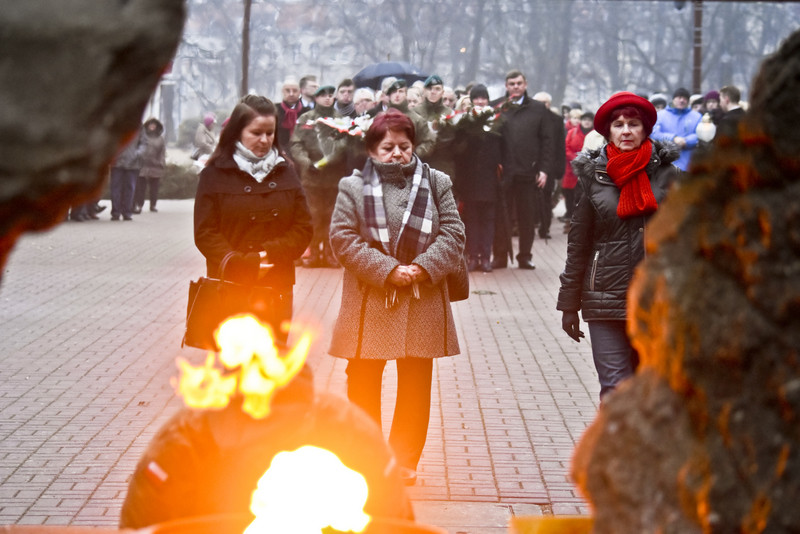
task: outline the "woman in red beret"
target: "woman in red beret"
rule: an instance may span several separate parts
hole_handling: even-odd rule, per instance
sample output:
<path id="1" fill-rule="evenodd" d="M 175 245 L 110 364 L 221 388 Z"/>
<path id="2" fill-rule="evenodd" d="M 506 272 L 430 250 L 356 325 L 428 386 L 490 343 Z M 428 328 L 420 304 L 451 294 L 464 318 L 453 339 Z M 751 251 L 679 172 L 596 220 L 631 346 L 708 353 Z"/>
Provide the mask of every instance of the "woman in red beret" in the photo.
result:
<path id="1" fill-rule="evenodd" d="M 577 342 L 584 336 L 580 329 L 579 310 L 589 327 L 593 356 L 600 383 L 600 399 L 612 391 L 619 382 L 633 374 L 638 364 L 638 355 L 631 345 L 626 332 L 626 300 L 629 284 L 636 266 L 644 257 L 644 237 L 648 220 L 665 198 L 668 188 L 680 171 L 672 164 L 680 155 L 677 145 L 652 141 L 648 138 L 656 121 L 656 110 L 648 100 L 628 92 L 614 94 L 597 112 L 594 121 L 594 128 L 606 138 L 607 143 L 597 151 L 580 153 L 571 164 L 584 192 L 574 212 L 569 233 L 566 266 L 560 277 L 561 282 L 556 309 L 562 311 L 562 329 Z"/>

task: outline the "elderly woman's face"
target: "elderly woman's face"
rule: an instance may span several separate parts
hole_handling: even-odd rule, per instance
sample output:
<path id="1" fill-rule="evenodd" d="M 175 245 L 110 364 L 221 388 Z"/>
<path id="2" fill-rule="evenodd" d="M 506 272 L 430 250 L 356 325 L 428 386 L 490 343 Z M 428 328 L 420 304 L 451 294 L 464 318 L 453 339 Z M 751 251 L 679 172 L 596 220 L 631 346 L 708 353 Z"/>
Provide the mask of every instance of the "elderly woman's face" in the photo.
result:
<path id="1" fill-rule="evenodd" d="M 644 140 L 645 136 L 644 126 L 641 120 L 637 118 L 628 118 L 622 115 L 612 121 L 610 128 L 610 142 L 623 152 L 633 151 L 639 148 Z"/>
<path id="2" fill-rule="evenodd" d="M 383 163 L 396 163 L 405 164 L 410 162 L 413 154 L 413 144 L 405 133 L 400 131 L 388 130 L 384 137 L 375 147 L 369 151 L 369 155 L 376 161 Z"/>

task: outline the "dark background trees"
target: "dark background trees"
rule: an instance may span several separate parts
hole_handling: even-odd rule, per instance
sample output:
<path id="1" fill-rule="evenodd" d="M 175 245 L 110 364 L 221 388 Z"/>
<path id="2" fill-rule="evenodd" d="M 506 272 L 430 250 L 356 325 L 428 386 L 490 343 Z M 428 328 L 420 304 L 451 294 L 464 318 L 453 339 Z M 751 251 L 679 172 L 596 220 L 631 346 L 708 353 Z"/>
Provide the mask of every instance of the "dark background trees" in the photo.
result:
<path id="1" fill-rule="evenodd" d="M 530 91 L 546 90 L 552 94 L 554 103 L 578 101 L 593 109 L 614 91 L 629 90 L 648 94 L 671 91 L 678 86 L 692 87 L 692 1 L 679 11 L 672 1 L 612 0 L 188 0 L 189 16 L 170 80 L 176 84 L 178 120 L 210 110 L 230 110 L 242 87 L 242 33 L 245 2 L 251 2 L 249 64 L 246 88 L 278 99 L 281 82 L 288 76 L 316 75 L 322 82 L 335 85 L 367 64 L 389 59 L 409 61 L 429 73 L 440 73 L 448 86 L 463 86 L 472 81 L 486 83 L 495 97 L 501 93 L 505 71 L 519 67 L 528 77 Z M 800 24 L 800 4 L 775 2 L 707 2 L 703 2 L 702 91 L 733 83 L 743 89 L 744 97 L 760 61 Z"/>

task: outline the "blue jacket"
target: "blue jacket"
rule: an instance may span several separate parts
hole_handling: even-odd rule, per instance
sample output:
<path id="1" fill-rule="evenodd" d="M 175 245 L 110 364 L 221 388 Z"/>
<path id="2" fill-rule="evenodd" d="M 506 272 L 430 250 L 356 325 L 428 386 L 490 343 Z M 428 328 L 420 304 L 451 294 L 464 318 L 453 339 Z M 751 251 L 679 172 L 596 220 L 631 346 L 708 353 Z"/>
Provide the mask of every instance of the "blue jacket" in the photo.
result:
<path id="1" fill-rule="evenodd" d="M 699 113 L 688 108 L 681 110 L 669 106 L 658 112 L 656 123 L 650 136 L 654 140 L 664 142 L 672 142 L 675 137 L 683 137 L 686 141 L 686 146 L 681 149 L 680 156 L 673 164 L 686 172 L 691 153 L 698 143 L 696 129 L 702 117 Z"/>

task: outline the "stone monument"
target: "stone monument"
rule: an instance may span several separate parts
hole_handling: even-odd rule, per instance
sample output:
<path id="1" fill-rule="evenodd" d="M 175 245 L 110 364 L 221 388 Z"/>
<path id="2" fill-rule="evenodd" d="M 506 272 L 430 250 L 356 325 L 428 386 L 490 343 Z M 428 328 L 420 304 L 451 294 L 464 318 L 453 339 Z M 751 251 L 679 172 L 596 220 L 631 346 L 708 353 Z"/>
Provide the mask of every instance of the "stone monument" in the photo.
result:
<path id="1" fill-rule="evenodd" d="M 0 269 L 18 236 L 25 231 L 46 229 L 63 220 L 70 204 L 81 203 L 97 195 L 103 186 L 108 164 L 122 144 L 140 128 L 144 108 L 179 42 L 185 15 L 184 0 L 26 0 L 5 2 L 0 10 Z"/>

